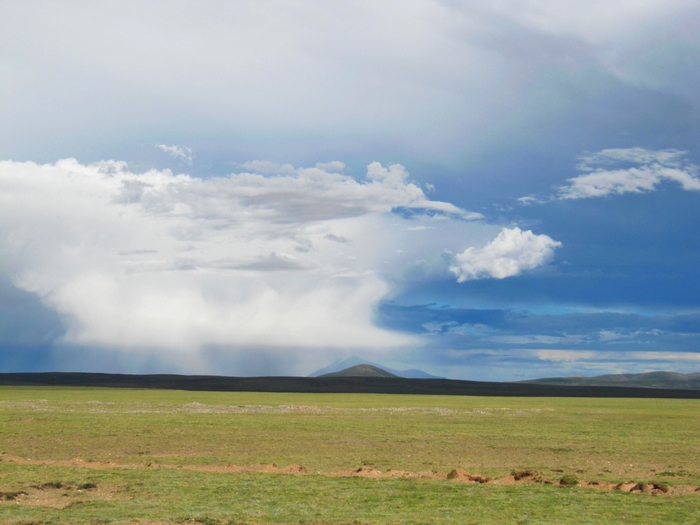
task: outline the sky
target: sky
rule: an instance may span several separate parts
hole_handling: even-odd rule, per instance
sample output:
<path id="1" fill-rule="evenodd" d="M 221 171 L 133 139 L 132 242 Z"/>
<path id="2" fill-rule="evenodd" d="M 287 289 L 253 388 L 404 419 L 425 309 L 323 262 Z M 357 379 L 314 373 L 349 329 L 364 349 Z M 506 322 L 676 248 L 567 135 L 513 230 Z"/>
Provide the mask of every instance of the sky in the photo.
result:
<path id="1" fill-rule="evenodd" d="M 0 9 L 0 372 L 71 371 L 245 375 L 305 375 L 354 354 L 396 369 L 417 368 L 441 377 L 493 381 L 660 370 L 700 372 L 700 5 L 696 1 L 626 0 L 509 0 L 293 1 L 118 2 L 7 0 Z"/>

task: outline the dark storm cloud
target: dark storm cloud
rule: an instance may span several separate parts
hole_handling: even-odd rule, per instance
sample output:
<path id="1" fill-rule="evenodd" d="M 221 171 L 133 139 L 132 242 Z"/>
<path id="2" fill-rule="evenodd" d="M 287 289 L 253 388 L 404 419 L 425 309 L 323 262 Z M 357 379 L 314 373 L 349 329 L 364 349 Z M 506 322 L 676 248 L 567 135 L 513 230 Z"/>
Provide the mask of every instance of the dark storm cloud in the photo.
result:
<path id="1" fill-rule="evenodd" d="M 47 307 L 33 294 L 21 290 L 14 286 L 6 276 L 0 274 L 0 345 L 7 347 L 40 347 L 48 344 L 65 333 L 65 328 L 59 315 L 53 310 Z"/>

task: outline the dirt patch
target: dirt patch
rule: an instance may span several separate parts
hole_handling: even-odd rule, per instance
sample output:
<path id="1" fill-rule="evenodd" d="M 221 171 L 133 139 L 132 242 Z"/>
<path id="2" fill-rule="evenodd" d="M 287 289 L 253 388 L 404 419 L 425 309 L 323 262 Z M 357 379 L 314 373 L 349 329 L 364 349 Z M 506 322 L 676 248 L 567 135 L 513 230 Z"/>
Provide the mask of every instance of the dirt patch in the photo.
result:
<path id="1" fill-rule="evenodd" d="M 363 467 L 365 466 L 354 469 L 344 469 L 332 472 L 330 475 L 334 477 L 359 477 L 376 478 L 385 477 L 383 472 L 370 467 Z"/>
<path id="2" fill-rule="evenodd" d="M 448 473 L 446 477 L 449 480 L 461 482 L 472 483 L 480 483 L 480 484 L 492 482 L 492 478 L 478 474 L 471 474 L 466 471 L 462 469 L 454 469 Z"/>
<path id="3" fill-rule="evenodd" d="M 525 483 L 527 484 L 540 483 L 552 485 L 554 482 L 546 478 L 539 472 L 532 470 L 522 470 L 520 471 L 513 471 L 508 475 L 502 478 L 493 481 L 498 484 L 508 485 Z"/>
<path id="4" fill-rule="evenodd" d="M 493 484 L 504 485 L 527 484 L 543 484 L 570 487 L 574 486 L 602 490 L 611 490 L 634 494 L 659 495 L 700 495 L 700 487 L 689 485 L 669 486 L 658 481 L 642 482 L 632 480 L 615 484 L 602 481 L 580 479 L 568 474 L 551 480 L 536 470 L 515 470 L 501 478 L 492 478 L 479 474 L 470 473 L 459 467 L 448 472 L 438 471 L 415 472 L 400 470 L 391 470 L 381 471 L 371 467 L 364 466 L 354 469 L 343 469 L 330 472 L 310 472 L 302 465 L 294 464 L 281 467 L 275 464 L 239 465 L 179 465 L 150 463 L 146 465 L 140 464 L 124 464 L 93 462 L 78 459 L 53 461 L 45 460 L 34 460 L 3 455 L 5 461 L 22 464 L 75 467 L 91 469 L 114 469 L 118 468 L 135 469 L 178 469 L 205 472 L 230 473 L 255 473 L 297 475 L 308 475 L 312 474 L 333 477 L 398 478 L 437 480 L 446 480 L 458 483 Z M 31 504 L 54 506 L 61 508 L 76 501 L 76 497 L 94 499 L 113 499 L 117 491 L 113 489 L 105 489 L 92 483 L 79 484 L 48 481 L 41 484 L 32 485 L 27 489 L 14 492 L 0 492 L 0 503 Z M 560 473 L 560 469 L 550 471 Z"/>
<path id="5" fill-rule="evenodd" d="M 359 467 L 351 472 L 351 476 L 356 476 L 369 477 L 373 478 L 382 477 L 382 472 L 376 469 L 369 467 Z"/>
<path id="6" fill-rule="evenodd" d="M 228 405 L 206 404 L 195 402 L 183 404 L 144 403 L 140 402 L 106 402 L 96 401 L 52 402 L 45 400 L 17 401 L 6 400 L 0 401 L 0 409 L 23 410 L 37 412 L 107 414 L 105 413 L 122 414 L 288 414 L 301 413 L 314 414 L 337 413 L 387 413 L 404 414 L 486 416 L 494 415 L 523 416 L 553 411 L 553 408 L 533 408 L 523 409 L 499 408 L 455 409 L 440 407 L 414 407 L 410 406 L 392 407 L 370 407 L 362 408 L 307 405 Z M 16 422 L 35 422 L 34 418 L 27 417 L 14 420 Z"/>
<path id="7" fill-rule="evenodd" d="M 616 490 L 624 492 L 631 492 L 631 490 L 635 487 L 637 483 L 635 481 L 631 480 L 631 481 L 624 482 L 618 483 L 619 484 L 613 486 L 613 490 Z"/>
<path id="8" fill-rule="evenodd" d="M 307 469 L 304 467 L 300 465 L 290 465 L 288 466 L 278 470 L 283 473 L 288 474 L 307 474 Z"/>
<path id="9" fill-rule="evenodd" d="M 696 487 L 691 485 L 675 485 L 673 486 L 669 486 L 669 494 L 678 495 L 700 495 L 700 487 Z"/>
<path id="10" fill-rule="evenodd" d="M 35 460 L 28 458 L 24 458 L 6 455 L 2 455 L 1 459 L 12 463 L 26 465 L 41 465 L 67 467 L 76 467 L 101 470 L 106 469 L 115 469 L 119 468 L 132 469 L 144 468 L 143 464 L 120 464 L 112 462 L 103 462 L 87 461 L 80 458 L 75 458 L 67 460 Z"/>
<path id="11" fill-rule="evenodd" d="M 602 481 L 593 481 L 579 480 L 578 486 L 587 488 L 591 488 L 603 490 L 613 490 L 615 485 L 614 484 Z"/>
<path id="12" fill-rule="evenodd" d="M 54 481 L 32 484 L 18 491 L 6 492 L 0 492 L 0 504 L 28 506 L 41 506 L 61 509 L 66 508 L 74 504 L 88 501 L 121 499 L 122 495 L 117 487 L 99 487 L 93 483 L 69 483 Z"/>
<path id="13" fill-rule="evenodd" d="M 13 501 L 22 496 L 24 496 L 28 495 L 28 493 L 24 491 L 15 491 L 13 492 L 0 492 L 0 501 Z"/>
<path id="14" fill-rule="evenodd" d="M 665 494 L 669 492 L 669 487 L 663 484 L 654 482 L 650 483 L 644 483 L 640 482 L 635 484 L 625 492 L 635 493 L 654 494 Z"/>
<path id="15" fill-rule="evenodd" d="M 257 473 L 278 474 L 301 475 L 309 474 L 307 470 L 303 465 L 294 464 L 281 467 L 275 464 L 234 465 L 230 464 L 224 465 L 188 465 L 150 464 L 151 467 L 188 470 L 203 472 L 236 473 Z"/>
<path id="16" fill-rule="evenodd" d="M 445 479 L 445 473 L 438 471 L 431 471 L 415 472 L 400 470 L 395 470 L 389 469 L 385 471 L 381 471 L 370 467 L 363 466 L 355 469 L 343 469 L 334 471 L 329 473 L 317 472 L 317 474 L 333 477 L 354 477 L 377 478 L 402 479 Z"/>
<path id="17" fill-rule="evenodd" d="M 530 480 L 536 481 L 542 475 L 537 472 L 530 470 L 526 470 L 522 471 L 513 471 L 511 474 L 515 481 L 519 481 Z"/>

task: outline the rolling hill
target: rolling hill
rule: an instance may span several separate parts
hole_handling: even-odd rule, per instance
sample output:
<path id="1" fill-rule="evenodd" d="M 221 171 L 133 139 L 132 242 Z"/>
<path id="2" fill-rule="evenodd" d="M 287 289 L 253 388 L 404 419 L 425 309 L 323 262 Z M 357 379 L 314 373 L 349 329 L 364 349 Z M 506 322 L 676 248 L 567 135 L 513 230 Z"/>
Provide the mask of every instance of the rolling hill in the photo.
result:
<path id="1" fill-rule="evenodd" d="M 683 374 L 674 372 L 657 371 L 637 374 L 613 374 L 589 377 L 578 376 L 545 378 L 521 381 L 523 383 L 551 385 L 580 386 L 605 386 L 673 389 L 700 390 L 700 373 Z"/>
<path id="2" fill-rule="evenodd" d="M 368 360 L 355 355 L 349 357 L 335 362 L 308 375 L 308 377 L 320 377 L 332 373 L 339 372 L 348 368 L 363 364 L 370 365 L 388 372 L 397 377 L 419 379 L 444 379 L 441 377 L 432 375 L 418 369 L 396 370 Z"/>
<path id="3" fill-rule="evenodd" d="M 319 377 L 389 377 L 394 378 L 400 377 L 380 368 L 369 364 L 360 364 L 341 370 L 341 371 L 329 373 L 318 376 Z"/>

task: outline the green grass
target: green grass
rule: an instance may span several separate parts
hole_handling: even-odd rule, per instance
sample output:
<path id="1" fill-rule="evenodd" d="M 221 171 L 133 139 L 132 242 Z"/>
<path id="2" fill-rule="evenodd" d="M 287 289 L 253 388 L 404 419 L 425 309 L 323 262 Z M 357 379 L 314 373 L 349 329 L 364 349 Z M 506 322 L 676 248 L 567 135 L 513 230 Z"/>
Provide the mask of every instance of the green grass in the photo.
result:
<path id="1" fill-rule="evenodd" d="M 0 493 L 52 481 L 80 483 L 93 482 L 117 495 L 114 500 L 69 497 L 75 503 L 64 509 L 1 503 L 0 522 L 15 523 L 182 522 L 192 518 L 205 522 L 363 523 L 700 523 L 700 496 L 652 496 L 540 485 L 528 486 L 463 485 L 441 480 L 404 480 L 344 478 L 323 475 L 291 476 L 287 475 L 203 472 L 181 469 L 176 466 L 207 465 L 302 464 L 311 472 L 329 473 L 366 465 L 382 470 L 447 471 L 457 467 L 498 478 L 515 469 L 534 469 L 555 480 L 567 474 L 586 480 L 627 481 L 658 481 L 671 485 L 700 484 L 700 401 L 686 400 L 525 398 L 493 398 L 442 396 L 228 393 L 109 389 L 0 387 L 0 470 Z M 95 462 L 115 462 L 132 468 L 94 469 L 55 465 L 56 461 L 78 459 Z M 23 465 L 8 461 L 9 456 L 50 463 Z M 146 468 L 149 463 L 169 468 Z"/>
<path id="2" fill-rule="evenodd" d="M 8 522 L 96 523 L 158 520 L 173 522 L 197 519 L 205 523 L 236 522 L 313 522 L 350 523 L 355 521 L 371 523 L 502 523 L 506 524 L 567 523 L 593 524 L 608 523 L 698 523 L 700 512 L 696 496 L 669 498 L 579 489 L 532 486 L 503 487 L 453 484 L 448 482 L 287 476 L 281 475 L 246 474 L 227 475 L 178 471 L 126 471 L 86 472 L 79 469 L 17 468 L 2 468 L 2 483 L 11 478 L 15 484 L 20 480 L 89 480 L 100 485 L 114 485 L 119 487 L 125 499 L 114 501 L 96 501 L 77 504 L 62 510 L 38 507 L 0 506 L 0 516 Z"/>

